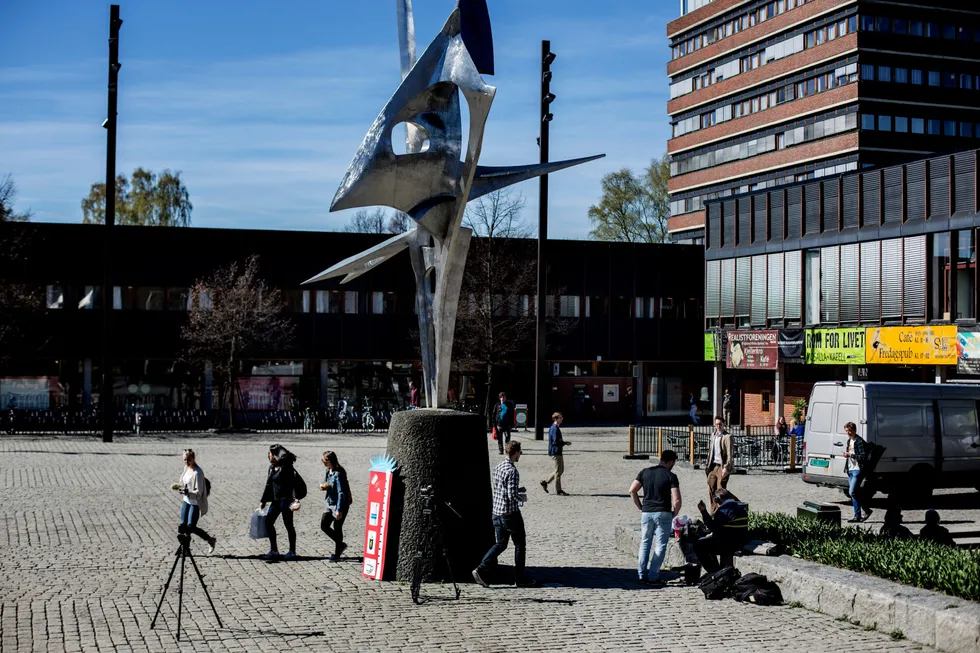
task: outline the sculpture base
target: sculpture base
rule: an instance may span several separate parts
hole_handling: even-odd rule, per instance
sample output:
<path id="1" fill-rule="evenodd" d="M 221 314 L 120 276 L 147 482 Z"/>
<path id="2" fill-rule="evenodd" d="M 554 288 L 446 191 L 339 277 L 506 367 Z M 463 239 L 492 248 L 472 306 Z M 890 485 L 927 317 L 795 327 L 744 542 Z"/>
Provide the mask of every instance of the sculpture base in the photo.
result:
<path id="1" fill-rule="evenodd" d="M 492 496 L 485 425 L 482 417 L 475 414 L 448 410 L 418 409 L 394 413 L 389 427 L 387 453 L 395 459 L 398 465 L 391 497 L 390 516 L 384 579 L 406 581 L 411 579 L 416 553 L 424 539 L 428 540 L 429 559 L 424 561 L 423 578 L 429 581 L 443 581 L 449 579 L 436 530 L 448 552 L 456 582 L 471 581 L 470 571 L 476 567 L 494 542 L 492 519 Z M 437 499 L 438 519 L 430 532 L 419 491 L 428 486 L 433 486 Z M 462 518 L 456 516 L 442 503 L 449 503 Z"/>

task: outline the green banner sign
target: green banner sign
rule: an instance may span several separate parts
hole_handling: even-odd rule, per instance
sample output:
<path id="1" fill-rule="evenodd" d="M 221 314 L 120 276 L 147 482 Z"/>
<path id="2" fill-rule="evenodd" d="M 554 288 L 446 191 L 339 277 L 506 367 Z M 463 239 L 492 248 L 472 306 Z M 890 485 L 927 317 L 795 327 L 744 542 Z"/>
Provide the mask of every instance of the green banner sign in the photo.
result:
<path id="1" fill-rule="evenodd" d="M 847 329 L 811 329 L 806 331 L 805 340 L 805 360 L 807 364 L 828 365 L 864 365 L 866 361 L 865 355 L 866 330 L 861 328 L 851 328 Z"/>
<path id="2" fill-rule="evenodd" d="M 705 333 L 704 340 L 704 360 L 707 362 L 715 362 L 718 360 L 716 346 L 716 333 Z"/>

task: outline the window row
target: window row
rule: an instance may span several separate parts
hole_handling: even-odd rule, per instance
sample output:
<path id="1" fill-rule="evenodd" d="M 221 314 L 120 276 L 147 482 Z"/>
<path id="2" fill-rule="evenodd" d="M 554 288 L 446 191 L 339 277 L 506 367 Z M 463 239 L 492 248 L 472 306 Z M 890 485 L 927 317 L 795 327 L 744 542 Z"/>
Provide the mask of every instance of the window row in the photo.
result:
<path id="1" fill-rule="evenodd" d="M 980 90 L 980 76 L 971 73 L 947 72 L 886 66 L 867 64 L 862 64 L 860 76 L 862 81 L 873 81 L 919 85 L 970 90 Z"/>
<path id="2" fill-rule="evenodd" d="M 959 25 L 901 18 L 862 15 L 860 19 L 861 31 L 875 31 L 883 33 L 888 33 L 967 42 L 971 41 L 980 43 L 980 26 Z"/>
<path id="3" fill-rule="evenodd" d="M 683 16 L 715 1 L 713 0 L 680 0 L 680 15 Z"/>
<path id="4" fill-rule="evenodd" d="M 694 116 L 678 121 L 672 125 L 673 137 L 679 136 L 710 127 L 717 124 L 763 111 L 775 106 L 829 90 L 857 81 L 857 63 L 839 67 L 831 72 L 821 74 L 798 82 L 787 84 L 777 89 L 723 106 L 709 112 Z"/>
<path id="5" fill-rule="evenodd" d="M 670 99 L 674 99 L 718 83 L 724 80 L 766 65 L 772 62 L 839 38 L 857 30 L 857 16 L 852 16 L 825 26 L 777 41 L 758 51 L 720 64 L 670 84 Z"/>
<path id="6" fill-rule="evenodd" d="M 805 166 L 803 172 L 797 168 L 789 174 L 777 173 L 750 179 L 748 184 L 743 181 L 733 182 L 718 190 L 714 190 L 709 187 L 708 192 L 694 191 L 688 197 L 672 199 L 670 203 L 671 217 L 697 211 L 703 210 L 706 202 L 739 194 L 762 190 L 781 185 L 841 174 L 858 169 L 856 161 L 835 160 L 831 162 L 822 162 Z"/>
<path id="7" fill-rule="evenodd" d="M 976 135 L 980 138 L 980 123 L 962 121 L 933 119 L 877 114 L 861 114 L 861 130 L 919 134 L 941 136 L 972 138 Z"/>
<path id="8" fill-rule="evenodd" d="M 672 50 L 672 59 L 677 59 L 726 38 L 802 5 L 813 0 L 777 0 L 730 19 L 702 33 L 673 45 Z"/>
<path id="9" fill-rule="evenodd" d="M 707 262 L 705 311 L 707 327 L 747 327 L 871 325 L 897 321 L 921 321 L 926 319 L 927 275 L 926 236 L 915 236 L 789 252 Z"/>
<path id="10" fill-rule="evenodd" d="M 853 107 L 848 109 L 849 113 L 838 115 L 825 116 L 809 119 L 803 124 L 798 123 L 787 128 L 770 129 L 771 134 L 748 139 L 743 138 L 738 142 L 731 145 L 718 147 L 703 153 L 682 156 L 686 157 L 671 162 L 671 177 L 747 158 L 835 135 L 857 128 L 858 118 Z"/>

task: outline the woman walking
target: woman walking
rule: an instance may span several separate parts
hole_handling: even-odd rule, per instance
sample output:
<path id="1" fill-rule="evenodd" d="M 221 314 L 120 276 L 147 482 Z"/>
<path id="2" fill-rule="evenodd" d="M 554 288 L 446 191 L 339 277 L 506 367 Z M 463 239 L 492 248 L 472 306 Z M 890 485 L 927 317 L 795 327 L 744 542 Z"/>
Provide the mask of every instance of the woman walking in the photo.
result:
<path id="1" fill-rule="evenodd" d="M 207 482 L 202 468 L 197 465 L 195 453 L 192 449 L 184 449 L 183 454 L 183 460 L 185 467 L 179 483 L 173 484 L 172 488 L 179 491 L 183 498 L 181 505 L 179 533 L 188 535 L 192 533 L 196 535 L 207 542 L 209 546 L 208 553 L 213 553 L 215 549 L 216 539 L 197 526 L 199 518 L 206 514 L 208 510 L 208 499 Z"/>
<path id="2" fill-rule="evenodd" d="M 277 546 L 277 538 L 275 523 L 281 513 L 288 537 L 289 551 L 282 559 L 291 560 L 296 558 L 296 534 L 293 522 L 293 510 L 299 507 L 296 495 L 297 474 L 294 468 L 296 456 L 280 445 L 271 445 L 268 455 L 270 464 L 265 488 L 261 499 L 260 508 L 264 508 L 269 503 L 269 508 L 266 518 L 266 523 L 270 544 L 270 551 L 260 558 L 273 561 L 281 558 Z M 292 508 L 295 502 L 296 508 Z"/>
<path id="3" fill-rule="evenodd" d="M 335 562 L 340 560 L 343 553 L 348 546 L 343 540 L 343 525 L 346 519 L 349 508 L 352 503 L 350 487 L 345 469 L 339 464 L 336 454 L 331 451 L 325 451 L 322 456 L 322 461 L 325 468 L 324 481 L 320 486 L 325 492 L 325 504 L 320 526 L 322 531 L 335 543 L 335 552 L 328 560 Z"/>

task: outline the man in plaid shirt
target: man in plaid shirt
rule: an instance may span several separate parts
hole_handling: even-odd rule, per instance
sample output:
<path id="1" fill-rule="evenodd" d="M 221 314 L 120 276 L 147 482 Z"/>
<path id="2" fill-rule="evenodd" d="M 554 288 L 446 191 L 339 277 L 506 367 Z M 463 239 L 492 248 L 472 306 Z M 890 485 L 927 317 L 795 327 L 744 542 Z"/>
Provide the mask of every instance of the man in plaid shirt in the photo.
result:
<path id="1" fill-rule="evenodd" d="M 519 461 L 521 454 L 521 446 L 519 441 L 514 440 L 507 443 L 506 448 L 507 458 L 496 466 L 492 475 L 493 497 L 493 519 L 496 543 L 487 553 L 479 565 L 472 573 L 474 580 L 485 588 L 490 586 L 482 577 L 488 564 L 495 561 L 506 548 L 510 539 L 513 538 L 515 553 L 515 584 L 520 587 L 532 586 L 536 583 L 525 575 L 525 552 L 526 536 L 524 523 L 520 510 L 520 502 L 528 500 L 520 487 L 519 473 L 515 464 Z"/>

